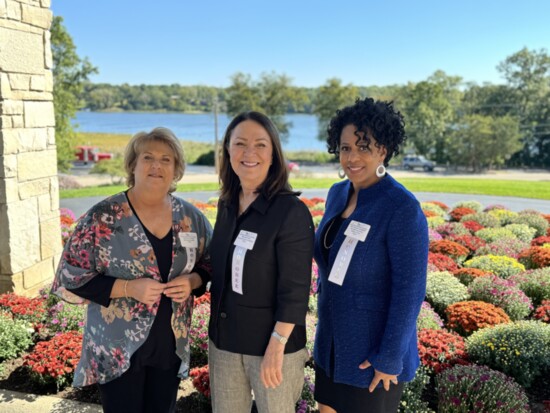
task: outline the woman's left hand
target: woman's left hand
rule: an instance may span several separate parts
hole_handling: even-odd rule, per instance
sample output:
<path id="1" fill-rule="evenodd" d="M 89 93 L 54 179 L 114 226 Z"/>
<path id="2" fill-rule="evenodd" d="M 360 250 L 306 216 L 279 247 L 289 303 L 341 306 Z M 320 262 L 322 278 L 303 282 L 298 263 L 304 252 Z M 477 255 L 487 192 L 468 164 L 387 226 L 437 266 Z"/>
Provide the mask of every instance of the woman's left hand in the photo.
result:
<path id="1" fill-rule="evenodd" d="M 183 274 L 178 276 L 166 283 L 164 294 L 175 302 L 180 303 L 188 299 L 191 294 L 193 289 L 198 287 L 193 287 L 193 284 L 196 283 L 196 276 L 200 281 L 200 276 L 196 273 L 191 273 L 187 274 Z"/>
<path id="2" fill-rule="evenodd" d="M 374 370 L 375 374 L 373 379 L 369 387 L 369 392 L 373 392 L 381 380 L 382 381 L 384 389 L 389 392 L 390 383 L 397 385 L 398 383 L 397 375 L 392 375 L 384 373 L 375 369 Z M 371 367 L 371 363 L 367 360 L 366 360 L 358 366 L 361 369 L 366 369 Z"/>
<path id="3" fill-rule="evenodd" d="M 272 337 L 270 340 L 262 361 L 260 375 L 262 382 L 266 388 L 276 388 L 283 382 L 282 366 L 283 368 L 284 350 L 285 346 Z"/>

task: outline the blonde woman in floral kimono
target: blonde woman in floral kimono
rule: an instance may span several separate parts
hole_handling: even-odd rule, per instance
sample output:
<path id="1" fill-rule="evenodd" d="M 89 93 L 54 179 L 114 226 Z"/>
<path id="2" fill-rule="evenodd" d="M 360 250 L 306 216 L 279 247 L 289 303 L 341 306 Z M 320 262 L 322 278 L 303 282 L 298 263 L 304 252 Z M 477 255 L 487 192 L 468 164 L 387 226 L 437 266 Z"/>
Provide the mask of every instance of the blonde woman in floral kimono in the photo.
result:
<path id="1" fill-rule="evenodd" d="M 75 372 L 73 386 L 83 386 L 98 383 L 105 412 L 157 413 L 174 412 L 178 387 L 181 378 L 186 376 L 189 368 L 189 331 L 194 297 L 203 294 L 209 271 L 207 248 L 212 232 L 210 224 L 201 212 L 189 203 L 171 195 L 183 175 L 185 166 L 181 144 L 169 129 L 157 128 L 149 133 L 142 132 L 135 135 L 127 146 L 124 160 L 129 189 L 95 205 L 82 217 L 65 247 L 52 290 L 68 302 L 88 304 L 81 359 Z"/>

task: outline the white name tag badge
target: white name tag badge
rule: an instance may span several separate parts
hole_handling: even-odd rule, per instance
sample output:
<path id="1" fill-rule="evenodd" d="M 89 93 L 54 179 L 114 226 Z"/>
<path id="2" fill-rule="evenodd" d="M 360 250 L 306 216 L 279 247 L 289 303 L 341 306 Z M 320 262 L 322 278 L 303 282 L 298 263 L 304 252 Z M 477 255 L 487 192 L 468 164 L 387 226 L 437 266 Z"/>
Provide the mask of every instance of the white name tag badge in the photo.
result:
<path id="1" fill-rule="evenodd" d="M 352 220 L 345 231 L 345 235 L 351 238 L 364 242 L 370 230 L 370 225 L 356 221 Z"/>
<path id="2" fill-rule="evenodd" d="M 198 241 L 197 234 L 193 232 L 179 232 L 178 234 L 180 242 L 183 247 L 190 248 L 198 248 Z"/>
<path id="3" fill-rule="evenodd" d="M 370 230 L 371 226 L 367 224 L 352 220 L 346 229 L 345 232 L 346 237 L 339 250 L 329 276 L 328 280 L 338 285 L 342 286 L 355 249 L 359 241 L 363 242 L 365 241 Z"/>
<path id="4" fill-rule="evenodd" d="M 244 248 L 247 250 L 252 250 L 255 243 L 257 237 L 257 233 L 249 232 L 250 231 L 241 230 L 234 243 L 235 246 Z"/>

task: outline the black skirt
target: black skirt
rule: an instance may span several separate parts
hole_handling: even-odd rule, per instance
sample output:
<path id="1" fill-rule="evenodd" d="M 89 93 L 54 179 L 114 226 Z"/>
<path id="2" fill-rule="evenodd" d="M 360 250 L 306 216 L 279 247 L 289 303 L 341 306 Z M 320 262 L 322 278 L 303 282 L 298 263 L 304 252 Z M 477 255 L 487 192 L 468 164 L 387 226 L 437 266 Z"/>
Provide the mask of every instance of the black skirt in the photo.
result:
<path id="1" fill-rule="evenodd" d="M 336 383 L 328 376 L 324 370 L 315 365 L 315 386 L 314 397 L 317 402 L 330 407 L 340 413 L 393 413 L 397 412 L 403 391 L 404 383 L 399 383 L 396 385 L 390 382 L 390 389 L 387 391 L 382 388 L 377 388 L 371 393 L 368 388 L 361 388 L 340 383 Z"/>

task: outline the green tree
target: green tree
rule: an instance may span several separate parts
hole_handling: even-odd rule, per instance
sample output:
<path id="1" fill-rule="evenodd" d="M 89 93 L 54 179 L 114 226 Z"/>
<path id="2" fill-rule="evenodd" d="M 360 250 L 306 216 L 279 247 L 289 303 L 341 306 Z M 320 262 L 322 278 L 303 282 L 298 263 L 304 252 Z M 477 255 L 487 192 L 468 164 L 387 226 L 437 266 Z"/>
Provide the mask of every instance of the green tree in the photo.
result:
<path id="1" fill-rule="evenodd" d="M 507 81 L 510 89 L 512 98 L 516 104 L 516 114 L 520 120 L 523 147 L 521 151 L 513 157 L 512 163 L 518 165 L 524 165 L 544 167 L 550 167 L 550 57 L 546 49 L 537 50 L 523 49 L 508 57 L 502 62 L 497 67 Z"/>
<path id="2" fill-rule="evenodd" d="M 75 134 L 71 121 L 80 107 L 80 96 L 83 90 L 83 84 L 88 80 L 88 76 L 98 70 L 86 59 L 81 59 L 78 55 L 73 40 L 63 25 L 63 18 L 56 16 L 52 19 L 51 32 L 51 41 L 53 61 L 53 76 L 54 82 L 53 97 L 55 113 L 55 125 L 58 166 L 59 170 L 64 171 L 70 168 L 74 155 L 73 150 Z"/>
<path id="3" fill-rule="evenodd" d="M 120 184 L 125 180 L 126 174 L 123 156 L 115 156 L 114 158 L 110 159 L 103 160 L 95 164 L 91 170 L 91 173 L 100 174 L 105 174 L 110 176 L 112 184 Z"/>
<path id="4" fill-rule="evenodd" d="M 359 96 L 359 91 L 357 87 L 351 84 L 343 85 L 341 80 L 337 78 L 330 78 L 324 85 L 320 87 L 314 100 L 314 105 L 313 112 L 318 118 L 318 140 L 326 140 L 327 128 L 328 124 L 331 118 L 335 115 L 337 110 L 347 106 L 352 105 Z"/>
<path id="5" fill-rule="evenodd" d="M 250 75 L 241 73 L 237 73 L 231 77 L 231 84 L 227 91 L 226 103 L 228 115 L 234 116 L 242 112 L 253 110 L 262 112 L 269 116 L 279 131 L 282 140 L 286 141 L 291 123 L 286 121 L 284 117 L 289 108 L 297 107 L 307 97 L 296 88 L 292 87 L 290 78 L 285 75 L 281 75 L 273 73 L 263 73 L 258 81 L 253 81 Z"/>
<path id="6" fill-rule="evenodd" d="M 521 147 L 520 141 L 519 125 L 516 118 L 508 116 L 498 117 L 476 115 L 464 115 L 454 125 L 454 129 L 450 134 L 451 138 L 448 144 L 447 149 L 455 165 L 465 166 L 477 173 L 484 168 L 491 168 L 501 166 Z"/>
<path id="7" fill-rule="evenodd" d="M 443 71 L 437 71 L 426 80 L 415 84 L 410 83 L 403 88 L 399 98 L 398 105 L 404 113 L 406 122 L 406 129 L 410 142 L 419 154 L 426 155 L 434 159 L 439 163 L 445 163 L 450 160 L 447 151 L 448 139 L 453 127 L 453 123 L 457 117 L 462 95 L 459 89 L 461 81 L 460 77 L 447 76 Z"/>
<path id="8" fill-rule="evenodd" d="M 250 75 L 238 72 L 231 77 L 231 84 L 227 89 L 227 114 L 234 116 L 245 111 L 249 111 L 253 110 L 257 111 L 262 109 L 260 105 L 260 96 L 258 86 L 254 84 Z"/>

